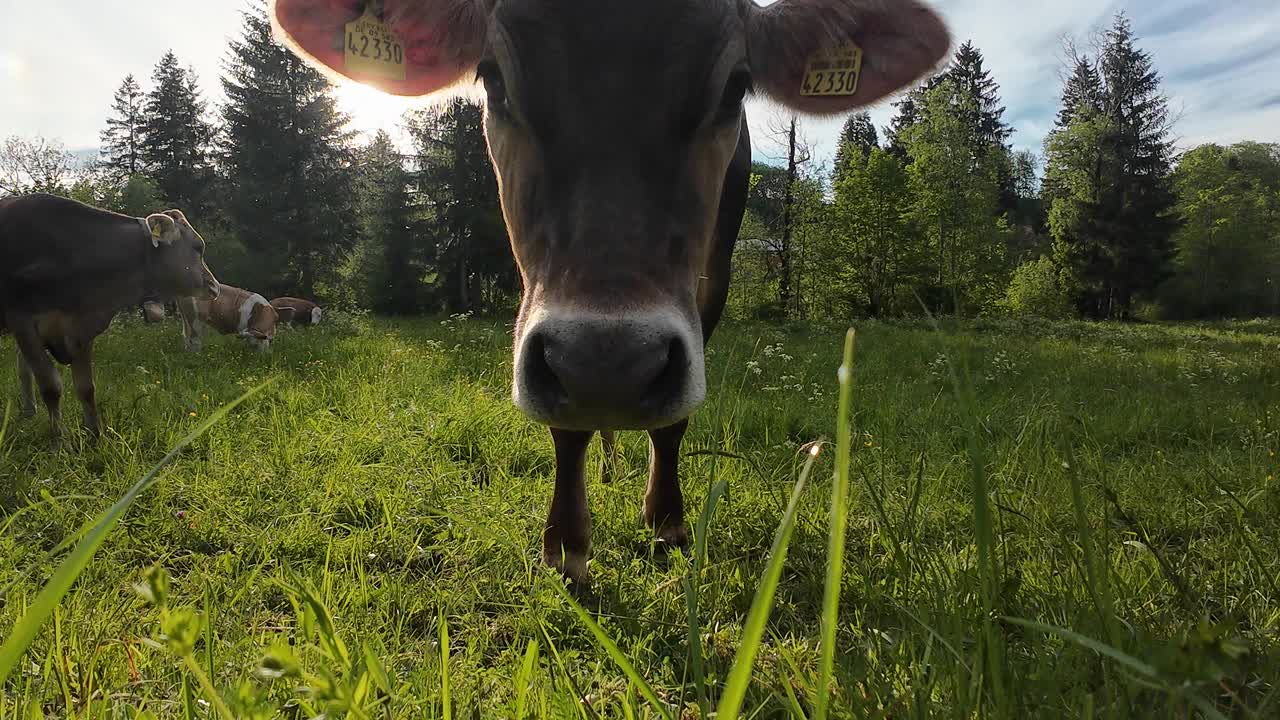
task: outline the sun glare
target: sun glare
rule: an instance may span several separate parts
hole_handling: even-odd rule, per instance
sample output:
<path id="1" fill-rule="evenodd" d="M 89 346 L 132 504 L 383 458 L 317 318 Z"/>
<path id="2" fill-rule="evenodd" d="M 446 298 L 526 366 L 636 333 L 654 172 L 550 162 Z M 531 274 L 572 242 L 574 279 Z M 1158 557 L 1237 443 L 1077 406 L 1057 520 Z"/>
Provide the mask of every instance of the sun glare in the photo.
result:
<path id="1" fill-rule="evenodd" d="M 334 91 L 338 109 L 350 117 L 350 129 L 371 135 L 383 129 L 394 136 L 403 122 L 402 116 L 406 111 L 422 104 L 421 99 L 395 96 L 364 85 L 348 82 L 337 86 Z"/>

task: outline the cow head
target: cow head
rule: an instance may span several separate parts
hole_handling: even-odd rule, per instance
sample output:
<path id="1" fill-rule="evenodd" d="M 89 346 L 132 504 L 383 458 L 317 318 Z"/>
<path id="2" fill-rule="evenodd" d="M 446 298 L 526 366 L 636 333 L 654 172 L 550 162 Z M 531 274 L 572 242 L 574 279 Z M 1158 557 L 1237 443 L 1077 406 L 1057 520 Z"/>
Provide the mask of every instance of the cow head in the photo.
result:
<path id="1" fill-rule="evenodd" d="M 271 343 L 274 338 L 279 317 L 278 311 L 271 305 L 265 302 L 254 305 L 250 311 L 246 327 L 246 329 L 239 335 L 261 352 L 269 352 Z"/>
<path id="2" fill-rule="evenodd" d="M 332 76 L 349 77 L 400 95 L 425 95 L 477 77 L 486 92 L 485 132 L 513 250 L 525 288 L 515 332 L 513 400 L 520 409 L 539 422 L 566 429 L 656 428 L 688 416 L 704 398 L 703 336 L 697 303 L 699 284 L 708 266 L 723 182 L 740 140 L 744 96 L 754 90 L 800 113 L 823 115 L 842 113 L 872 103 L 916 80 L 943 59 L 951 43 L 942 19 L 916 0 L 780 0 L 764 8 L 748 0 L 386 0 L 379 4 L 387 26 L 404 46 L 403 73 L 371 74 L 345 64 L 343 25 L 363 12 L 366 3 L 317 0 L 272 0 L 270 11 L 274 31 L 292 50 Z M 856 45 L 859 73 L 821 74 L 825 56 Z"/>
<path id="3" fill-rule="evenodd" d="M 181 211 L 173 209 L 147 216 L 145 221 L 151 233 L 152 253 L 149 271 L 150 290 L 163 297 L 171 298 L 194 297 L 204 300 L 212 300 L 218 296 L 218 282 L 204 261 L 206 245 L 204 240 L 189 223 Z"/>

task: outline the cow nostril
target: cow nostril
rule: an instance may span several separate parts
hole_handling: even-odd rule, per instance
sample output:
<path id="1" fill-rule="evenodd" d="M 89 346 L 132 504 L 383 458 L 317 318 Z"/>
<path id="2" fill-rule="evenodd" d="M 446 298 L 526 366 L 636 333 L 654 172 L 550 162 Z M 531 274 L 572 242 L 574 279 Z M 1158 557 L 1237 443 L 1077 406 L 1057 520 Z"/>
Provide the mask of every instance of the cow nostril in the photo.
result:
<path id="1" fill-rule="evenodd" d="M 567 393 L 548 356 L 550 351 L 542 333 L 534 333 L 527 339 L 523 356 L 523 373 L 526 386 L 553 404 L 557 404 L 567 399 Z"/>
<path id="2" fill-rule="evenodd" d="M 666 351 L 666 360 L 657 374 L 649 384 L 647 396 L 651 398 L 667 397 L 679 392 L 685 381 L 688 362 L 687 352 L 682 341 L 677 338 L 669 342 Z"/>

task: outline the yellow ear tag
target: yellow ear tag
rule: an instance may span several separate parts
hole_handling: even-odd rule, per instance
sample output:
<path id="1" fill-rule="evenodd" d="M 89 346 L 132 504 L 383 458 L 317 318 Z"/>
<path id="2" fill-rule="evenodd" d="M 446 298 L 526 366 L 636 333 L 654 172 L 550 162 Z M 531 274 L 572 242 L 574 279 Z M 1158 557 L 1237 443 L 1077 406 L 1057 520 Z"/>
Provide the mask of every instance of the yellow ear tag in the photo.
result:
<path id="1" fill-rule="evenodd" d="M 829 50 L 820 51 L 810 56 L 805 67 L 800 96 L 848 96 L 856 93 L 862 65 L 863 50 L 855 44 L 851 43 L 844 46 Z"/>
<path id="2" fill-rule="evenodd" d="M 162 233 L 159 225 L 155 224 L 150 226 L 151 231 L 151 235 L 155 238 L 160 238 Z"/>
<path id="3" fill-rule="evenodd" d="M 345 44 L 344 59 L 346 69 L 351 72 L 398 80 L 405 80 L 405 58 L 402 44 L 386 25 L 367 9 L 362 16 L 345 25 Z"/>

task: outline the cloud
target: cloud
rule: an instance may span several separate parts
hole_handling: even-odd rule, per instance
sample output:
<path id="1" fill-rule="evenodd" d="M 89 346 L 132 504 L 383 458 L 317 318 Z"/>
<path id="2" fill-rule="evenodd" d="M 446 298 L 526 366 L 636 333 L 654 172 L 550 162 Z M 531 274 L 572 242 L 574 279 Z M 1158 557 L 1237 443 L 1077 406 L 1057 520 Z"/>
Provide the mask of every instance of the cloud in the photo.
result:
<path id="1" fill-rule="evenodd" d="M 1014 127 L 1013 146 L 1039 151 L 1058 108 L 1062 38 L 1072 37 L 1084 44 L 1123 7 L 1132 20 L 1141 46 L 1152 54 L 1178 120 L 1175 131 L 1181 146 L 1211 141 L 1228 143 L 1243 139 L 1280 142 L 1280 95 L 1276 95 L 1274 78 L 1280 77 L 1279 3 L 1272 0 L 1080 0 L 1070 3 L 1044 3 L 1025 0 L 940 0 L 934 4 L 949 23 L 957 44 L 970 39 L 984 54 L 987 66 L 1000 86 L 1008 120 Z M 6 106 L 0 133 L 56 137 L 70 147 L 95 146 L 114 93 L 124 75 L 132 72 L 146 88 L 155 62 L 169 48 L 195 69 L 212 110 L 222 97 L 219 79 L 228 39 L 240 33 L 240 13 L 250 5 L 243 0 L 136 0 L 126 3 L 104 3 L 93 0 L 13 3 L 0 26 L 0 94 Z M 768 126 L 782 117 L 767 101 L 751 100 L 748 111 L 757 155 L 777 161 L 780 148 L 768 138 Z M 842 120 L 803 121 L 800 132 L 814 147 L 816 163 L 831 162 Z M 886 126 L 893 114 L 891 98 L 869 109 L 878 128 Z"/>

